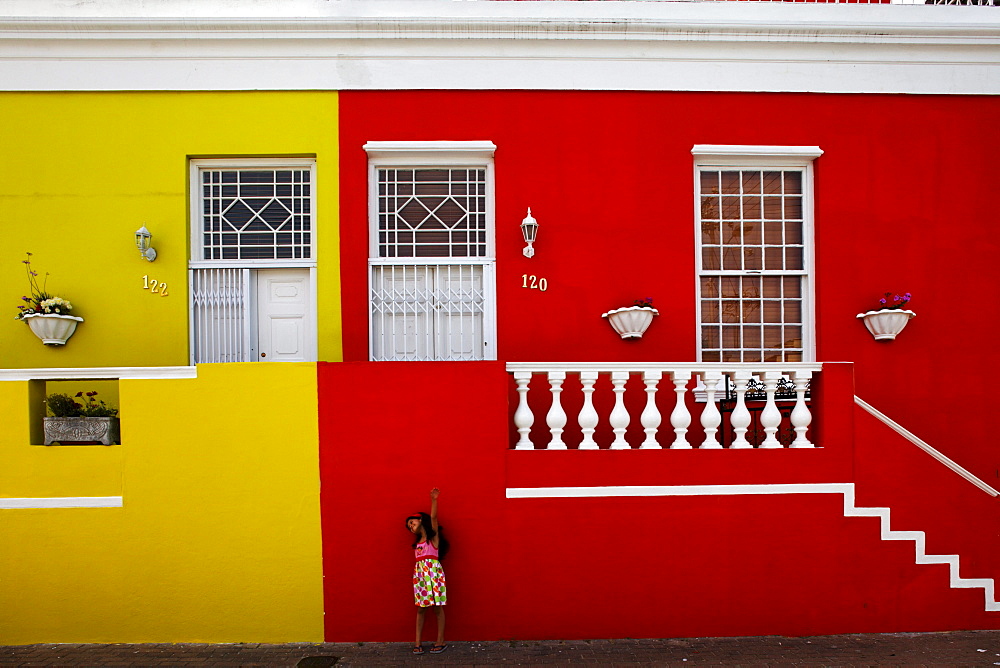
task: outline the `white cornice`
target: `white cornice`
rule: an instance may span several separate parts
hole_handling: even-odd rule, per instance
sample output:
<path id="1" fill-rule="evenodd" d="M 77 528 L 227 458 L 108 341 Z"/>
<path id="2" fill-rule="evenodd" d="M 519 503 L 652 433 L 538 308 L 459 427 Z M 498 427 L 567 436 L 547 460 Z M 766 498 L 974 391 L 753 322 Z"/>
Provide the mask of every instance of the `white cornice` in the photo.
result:
<path id="1" fill-rule="evenodd" d="M 734 2 L 469 2 L 433 0 L 0 0 L 0 89 L 6 90 L 549 89 L 616 90 L 710 90 L 998 94 L 1000 90 L 1000 15 L 990 7 Z"/>

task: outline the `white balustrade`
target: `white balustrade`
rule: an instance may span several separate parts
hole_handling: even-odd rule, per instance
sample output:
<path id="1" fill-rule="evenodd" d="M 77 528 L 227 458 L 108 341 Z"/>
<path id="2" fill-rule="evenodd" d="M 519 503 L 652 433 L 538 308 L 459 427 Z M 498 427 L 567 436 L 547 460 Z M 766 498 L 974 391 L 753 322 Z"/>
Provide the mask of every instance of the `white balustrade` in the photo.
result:
<path id="1" fill-rule="evenodd" d="M 699 374 L 705 389 L 706 401 L 701 417 L 701 422 L 706 436 L 699 449 L 721 449 L 722 445 L 717 438 L 718 429 L 722 422 L 722 415 L 715 401 L 715 395 L 724 375 L 717 371 L 706 371 Z"/>
<path id="2" fill-rule="evenodd" d="M 692 418 L 685 401 L 686 388 L 691 378 L 691 372 L 678 371 L 672 374 L 672 379 L 675 387 L 676 399 L 675 407 L 670 416 L 672 426 L 675 433 L 675 439 L 670 448 L 675 449 L 693 449 L 685 437 L 691 422 Z"/>
<path id="3" fill-rule="evenodd" d="M 583 395 L 583 406 L 578 416 L 578 420 L 583 438 L 578 449 L 599 449 L 593 437 L 596 427 L 599 422 L 599 416 L 593 404 L 594 385 L 598 379 L 599 375 L 597 371 L 581 371 L 580 375 Z"/>
<path id="4" fill-rule="evenodd" d="M 550 430 L 551 439 L 547 447 L 549 449 L 567 449 L 567 445 L 562 440 L 563 429 L 567 422 L 567 416 L 561 404 L 560 398 L 562 390 L 562 385 L 566 376 L 566 372 L 555 371 L 548 374 L 552 398 L 551 405 L 546 417 L 546 423 Z"/>
<path id="5" fill-rule="evenodd" d="M 550 435 L 544 449 L 568 449 L 564 437 L 569 420 L 562 395 L 568 375 L 579 378 L 581 397 L 568 395 L 567 406 L 581 405 L 569 435 L 571 444 L 579 433 L 579 449 L 693 449 L 687 437 L 693 420 L 691 406 L 697 411 L 703 437 L 698 449 L 786 448 L 814 448 L 807 435 L 813 416 L 806 396 L 809 382 L 822 368 L 821 363 L 688 363 L 666 364 L 630 363 L 507 363 L 519 400 L 513 418 L 519 437 L 514 449 L 536 449 L 530 434 L 537 418 L 527 397 L 548 390 L 548 401 L 537 397 L 531 401 L 537 407 L 548 405 L 544 421 Z M 669 420 L 672 437 L 666 429 L 661 433 L 662 415 L 657 396 L 663 386 L 672 387 L 675 395 Z M 636 412 L 644 437 L 635 447 L 628 442 L 628 427 L 634 421 L 632 411 Z M 613 437 L 601 447 L 595 437 L 603 424 Z M 628 388 L 639 387 L 640 380 L 646 397 L 644 403 Z M 753 424 L 753 414 L 759 414 L 758 427 Z M 719 410 L 723 398 L 727 408 Z M 529 386 L 537 375 L 535 387 Z"/>
<path id="6" fill-rule="evenodd" d="M 661 421 L 661 416 L 656 404 L 655 396 L 658 384 L 662 377 L 662 371 L 647 371 L 642 373 L 647 397 L 646 405 L 641 415 L 640 419 L 645 435 L 645 439 L 640 447 L 642 449 L 663 449 L 656 439 L 656 435 Z"/>

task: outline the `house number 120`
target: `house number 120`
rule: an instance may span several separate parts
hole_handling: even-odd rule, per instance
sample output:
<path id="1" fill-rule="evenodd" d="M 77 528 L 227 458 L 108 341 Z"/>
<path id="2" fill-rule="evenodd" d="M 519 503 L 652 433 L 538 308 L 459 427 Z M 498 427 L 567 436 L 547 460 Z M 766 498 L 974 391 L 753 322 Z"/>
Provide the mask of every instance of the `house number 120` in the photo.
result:
<path id="1" fill-rule="evenodd" d="M 539 278 L 533 275 L 524 274 L 522 277 L 523 281 L 522 286 L 523 288 L 536 289 L 543 291 L 547 291 L 547 279 L 543 278 Z"/>
<path id="2" fill-rule="evenodd" d="M 162 297 L 168 296 L 168 288 L 166 282 L 159 282 L 154 279 L 150 279 L 147 274 L 142 277 L 144 282 L 143 289 L 151 290 L 151 293 L 157 293 Z"/>

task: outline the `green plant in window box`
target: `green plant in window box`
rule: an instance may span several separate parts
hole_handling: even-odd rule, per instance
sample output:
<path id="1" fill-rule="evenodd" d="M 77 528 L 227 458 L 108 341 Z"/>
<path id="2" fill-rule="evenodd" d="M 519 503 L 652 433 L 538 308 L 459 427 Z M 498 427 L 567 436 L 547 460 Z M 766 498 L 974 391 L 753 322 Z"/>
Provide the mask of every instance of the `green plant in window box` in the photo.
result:
<path id="1" fill-rule="evenodd" d="M 65 445 L 104 444 L 120 443 L 120 422 L 118 416 L 119 409 L 108 406 L 103 400 L 96 399 L 98 392 L 79 392 L 73 397 L 63 394 L 53 394 L 48 396 L 46 401 L 48 409 L 52 416 L 43 418 L 45 446 L 56 442 Z"/>

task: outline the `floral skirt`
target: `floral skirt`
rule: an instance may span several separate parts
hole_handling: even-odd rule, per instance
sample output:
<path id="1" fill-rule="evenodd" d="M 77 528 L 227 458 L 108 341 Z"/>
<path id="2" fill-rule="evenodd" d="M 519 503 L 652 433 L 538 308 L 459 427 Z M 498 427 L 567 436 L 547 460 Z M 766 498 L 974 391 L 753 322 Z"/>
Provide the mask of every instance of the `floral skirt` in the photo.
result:
<path id="1" fill-rule="evenodd" d="M 442 565 L 437 559 L 429 558 L 416 561 L 413 576 L 413 585 L 415 605 L 421 607 L 427 607 L 437 605 L 446 605 L 446 587 L 445 576 Z"/>

